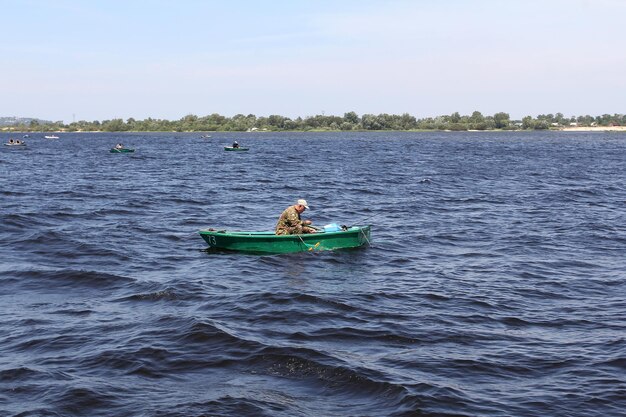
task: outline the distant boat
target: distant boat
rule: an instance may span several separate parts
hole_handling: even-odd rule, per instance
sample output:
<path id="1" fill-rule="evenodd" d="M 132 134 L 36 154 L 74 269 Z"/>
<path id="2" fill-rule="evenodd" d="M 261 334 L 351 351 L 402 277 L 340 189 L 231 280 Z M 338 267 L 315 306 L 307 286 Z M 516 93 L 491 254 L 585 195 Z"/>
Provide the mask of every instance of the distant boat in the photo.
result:
<path id="1" fill-rule="evenodd" d="M 211 135 L 203 135 L 199 138 L 204 138 L 202 139 L 207 138 L 211 138 Z"/>
<path id="2" fill-rule="evenodd" d="M 45 135 L 44 138 L 49 139 L 59 139 L 59 137 L 55 135 Z"/>
<path id="3" fill-rule="evenodd" d="M 13 142 L 8 142 L 3 144 L 6 146 L 22 147 L 27 146 L 25 142 L 23 141 L 15 141 Z"/>
<path id="4" fill-rule="evenodd" d="M 227 151 L 248 151 L 249 149 L 250 148 L 236 147 L 228 146 L 230 147 L 224 147 L 224 150 Z"/>
<path id="5" fill-rule="evenodd" d="M 110 153 L 131 153 L 135 151 L 134 149 L 126 148 L 111 148 L 110 151 Z"/>
<path id="6" fill-rule="evenodd" d="M 30 135 L 26 134 L 22 136 L 24 137 L 22 138 L 30 138 Z"/>

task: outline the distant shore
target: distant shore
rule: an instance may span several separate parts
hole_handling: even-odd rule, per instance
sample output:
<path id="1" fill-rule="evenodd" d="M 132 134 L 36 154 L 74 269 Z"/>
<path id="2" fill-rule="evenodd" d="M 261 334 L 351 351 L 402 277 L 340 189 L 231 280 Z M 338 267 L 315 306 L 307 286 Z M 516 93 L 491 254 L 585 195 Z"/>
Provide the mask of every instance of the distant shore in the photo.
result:
<path id="1" fill-rule="evenodd" d="M 355 133 L 374 132 L 388 132 L 392 131 L 403 132 L 449 132 L 453 131 L 460 132 L 480 132 L 484 133 L 493 132 L 508 132 L 542 131 L 577 132 L 622 132 L 626 133 L 626 126 L 578 126 L 576 127 L 566 127 L 530 130 L 526 129 L 493 129 L 477 130 L 473 129 L 461 130 L 437 129 L 418 129 L 396 130 L 391 129 L 371 130 L 366 130 L 356 129 L 350 131 Z M 94 130 L 67 130 L 65 129 L 33 132 L 26 130 L 15 130 L 9 127 L 1 127 L 0 132 L 4 133 L 23 134 L 23 133 L 37 135 L 35 134 L 58 133 L 199 133 L 226 133 L 249 134 L 252 132 L 238 131 L 222 131 L 204 130 L 200 131 L 192 130 L 181 131 L 175 130 L 158 130 L 150 131 L 136 130 L 116 131 Z M 311 129 L 307 130 L 278 130 L 274 131 L 266 130 L 258 130 L 251 133 L 285 132 L 313 132 L 317 133 L 324 132 L 346 132 L 341 130 L 325 129 Z"/>

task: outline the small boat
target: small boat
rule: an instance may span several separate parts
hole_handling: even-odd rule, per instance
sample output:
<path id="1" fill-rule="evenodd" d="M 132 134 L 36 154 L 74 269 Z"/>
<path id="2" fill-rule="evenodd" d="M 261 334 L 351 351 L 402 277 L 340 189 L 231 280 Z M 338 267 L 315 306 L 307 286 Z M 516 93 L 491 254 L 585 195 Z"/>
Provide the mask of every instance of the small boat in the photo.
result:
<path id="1" fill-rule="evenodd" d="M 53 135 L 45 135 L 44 138 L 47 139 L 59 139 L 59 136 Z"/>
<path id="2" fill-rule="evenodd" d="M 135 149 L 125 148 L 111 148 L 110 151 L 110 153 L 131 153 L 135 151 Z"/>
<path id="3" fill-rule="evenodd" d="M 21 141 L 23 142 L 9 142 L 3 144 L 6 146 L 23 147 L 27 146 L 25 142 Z"/>
<path id="4" fill-rule="evenodd" d="M 230 147 L 224 147 L 224 150 L 227 151 L 248 151 L 249 149 L 250 148 L 236 147 L 228 146 Z"/>
<path id="5" fill-rule="evenodd" d="M 209 229 L 198 231 L 210 248 L 253 253 L 272 253 L 276 254 L 311 251 L 321 251 L 359 247 L 370 244 L 370 226 L 353 226 L 342 230 L 331 232 L 320 231 L 312 234 L 292 235 L 277 235 L 273 232 L 230 231 Z"/>
<path id="6" fill-rule="evenodd" d="M 23 138 L 30 138 L 30 135 L 29 134 L 25 134 L 24 136 L 23 134 Z"/>
<path id="7" fill-rule="evenodd" d="M 204 139 L 211 138 L 211 135 L 202 135 L 200 138 Z"/>

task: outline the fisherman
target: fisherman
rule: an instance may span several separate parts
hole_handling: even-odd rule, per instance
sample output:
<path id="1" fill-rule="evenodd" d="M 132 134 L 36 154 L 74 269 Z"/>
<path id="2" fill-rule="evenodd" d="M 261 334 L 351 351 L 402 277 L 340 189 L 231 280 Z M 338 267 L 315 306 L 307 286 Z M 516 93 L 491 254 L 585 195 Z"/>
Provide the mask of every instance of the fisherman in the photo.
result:
<path id="1" fill-rule="evenodd" d="M 123 144 L 119 143 L 115 145 L 115 149 L 123 149 Z"/>
<path id="2" fill-rule="evenodd" d="M 7 143 L 12 144 L 14 143 L 14 141 L 12 138 L 8 140 L 10 141 Z"/>
<path id="3" fill-rule="evenodd" d="M 303 199 L 299 199 L 296 204 L 289 207 L 283 211 L 278 221 L 275 232 L 276 235 L 282 235 L 305 234 L 314 233 L 317 231 L 310 226 L 312 222 L 309 220 L 301 220 L 300 215 L 307 209 L 309 209 L 307 202 Z"/>
<path id="4" fill-rule="evenodd" d="M 232 146 L 232 148 L 238 148 L 240 147 L 237 141 L 235 141 Z"/>

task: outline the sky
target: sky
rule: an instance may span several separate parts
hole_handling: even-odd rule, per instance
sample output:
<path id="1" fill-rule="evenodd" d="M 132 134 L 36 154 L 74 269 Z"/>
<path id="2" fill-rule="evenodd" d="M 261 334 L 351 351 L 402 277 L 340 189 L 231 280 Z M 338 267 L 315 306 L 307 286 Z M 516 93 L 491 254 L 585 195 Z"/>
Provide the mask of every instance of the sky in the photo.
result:
<path id="1" fill-rule="evenodd" d="M 276 114 L 293 118 L 322 114 L 343 116 L 345 112 L 410 114 L 418 118 L 479 111 L 486 115 L 507 111 L 513 118 L 560 112 L 567 116 L 626 113 L 626 0 L 279 0 L 275 1 L 151 0 L 0 0 L 0 116 L 34 117 L 68 123 L 81 120 L 140 119 L 148 118 L 176 120 L 190 114 L 201 116 L 217 113 L 231 117 L 237 114 L 264 116 Z"/>

